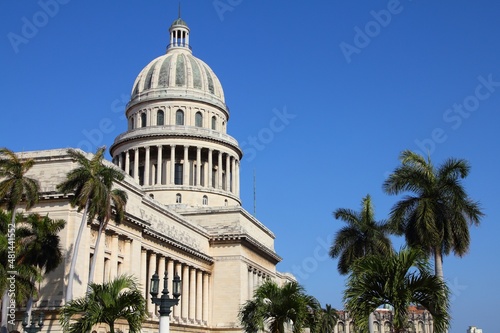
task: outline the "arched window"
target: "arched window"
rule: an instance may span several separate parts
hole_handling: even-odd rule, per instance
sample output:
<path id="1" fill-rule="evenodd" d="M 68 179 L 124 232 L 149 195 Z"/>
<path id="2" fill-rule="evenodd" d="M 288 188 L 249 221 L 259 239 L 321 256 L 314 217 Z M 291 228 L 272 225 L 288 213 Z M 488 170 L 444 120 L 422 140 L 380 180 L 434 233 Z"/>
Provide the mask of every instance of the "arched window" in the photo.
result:
<path id="1" fill-rule="evenodd" d="M 160 109 L 157 113 L 157 125 L 160 126 L 164 125 L 164 112 L 161 110 Z"/>
<path id="2" fill-rule="evenodd" d="M 176 111 L 176 125 L 184 125 L 184 112 L 180 109 Z"/>
<path id="3" fill-rule="evenodd" d="M 198 127 L 202 127 L 203 117 L 201 113 L 202 112 L 196 112 L 195 117 L 195 126 Z"/>
<path id="4" fill-rule="evenodd" d="M 180 193 L 177 193 L 176 196 L 176 203 L 182 203 L 182 197 Z"/>
<path id="5" fill-rule="evenodd" d="M 389 322 L 385 322 L 384 327 L 384 332 L 386 333 L 390 333 L 391 331 L 391 324 Z"/>
<path id="6" fill-rule="evenodd" d="M 339 333 L 343 333 L 345 331 L 344 324 L 342 323 L 338 323 L 338 331 Z"/>
<path id="7" fill-rule="evenodd" d="M 149 197 L 153 199 L 154 199 L 154 194 L 149 194 Z"/>
<path id="8" fill-rule="evenodd" d="M 212 130 L 216 130 L 216 118 L 214 115 L 211 119 L 211 128 Z"/>
<path id="9" fill-rule="evenodd" d="M 134 118 L 130 118 L 129 121 L 129 128 L 130 130 L 134 129 Z"/>
<path id="10" fill-rule="evenodd" d="M 146 127 L 146 123 L 147 117 L 146 113 L 141 113 L 141 127 Z"/>
<path id="11" fill-rule="evenodd" d="M 203 197 L 203 205 L 208 205 L 208 198 L 205 194 Z"/>
<path id="12" fill-rule="evenodd" d="M 228 206 L 228 201 L 226 198 L 224 201 L 224 205 L 227 206 Z"/>

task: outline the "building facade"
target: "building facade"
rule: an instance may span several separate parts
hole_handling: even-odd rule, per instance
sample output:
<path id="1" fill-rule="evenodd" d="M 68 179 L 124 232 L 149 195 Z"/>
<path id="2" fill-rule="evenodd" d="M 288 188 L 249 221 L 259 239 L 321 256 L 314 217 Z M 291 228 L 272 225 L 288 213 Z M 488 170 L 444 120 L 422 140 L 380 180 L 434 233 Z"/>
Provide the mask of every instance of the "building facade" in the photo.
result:
<path id="1" fill-rule="evenodd" d="M 97 224 L 87 225 L 80 245 L 73 292 L 75 297 L 82 297 L 86 290 L 91 258 L 97 255 L 97 265 L 93 282 L 106 282 L 121 274 L 131 274 L 137 278 L 146 299 L 150 319 L 144 323 L 143 333 L 157 332 L 158 326 L 157 307 L 150 301 L 149 290 L 150 279 L 156 271 L 161 278 L 166 271 L 171 278 L 177 273 L 183 281 L 179 305 L 173 308 L 170 320 L 171 332 L 242 332 L 237 317 L 241 305 L 252 296 L 255 288 L 266 279 L 273 279 L 280 283 L 294 279 L 292 275 L 279 273 L 275 266 L 281 259 L 274 249 L 274 234 L 240 205 L 240 164 L 243 154 L 236 140 L 227 133 L 227 125 L 230 115 L 219 79 L 206 63 L 193 56 L 190 44 L 190 30 L 182 19 L 178 17 L 169 28 L 169 42 L 166 53 L 150 62 L 139 74 L 133 85 L 131 97 L 125 111 L 129 127 L 116 138 L 110 149 L 112 161 L 106 163 L 123 171 L 126 179 L 115 186 L 127 192 L 126 221 L 118 225 L 110 223 L 101 240 L 98 253 L 93 250 L 97 234 Z M 34 313 L 44 311 L 46 318 L 42 331 L 61 332 L 57 312 L 64 303 L 69 267 L 75 239 L 82 216 L 69 202 L 71 195 L 66 196 L 58 192 L 57 185 L 63 181 L 67 172 L 76 166 L 65 149 L 25 152 L 23 158 L 34 158 L 35 164 L 28 175 L 40 181 L 41 191 L 40 202 L 30 211 L 48 215 L 53 219 L 64 219 L 68 224 L 60 235 L 65 259 L 64 264 L 48 275 L 40 287 L 41 294 L 34 307 Z M 128 333 L 128 325 L 119 322 L 116 328 Z M 95 328 L 98 333 L 105 333 L 108 328 L 103 325 Z"/>
<path id="2" fill-rule="evenodd" d="M 409 306 L 408 327 L 406 332 L 411 333 L 434 333 L 432 317 L 428 311 L 423 308 L 415 306 Z M 375 310 L 373 318 L 373 333 L 392 333 L 393 331 L 392 325 L 393 313 L 389 306 Z M 347 311 L 339 311 L 339 319 L 332 333 L 357 333 L 352 319 Z"/>

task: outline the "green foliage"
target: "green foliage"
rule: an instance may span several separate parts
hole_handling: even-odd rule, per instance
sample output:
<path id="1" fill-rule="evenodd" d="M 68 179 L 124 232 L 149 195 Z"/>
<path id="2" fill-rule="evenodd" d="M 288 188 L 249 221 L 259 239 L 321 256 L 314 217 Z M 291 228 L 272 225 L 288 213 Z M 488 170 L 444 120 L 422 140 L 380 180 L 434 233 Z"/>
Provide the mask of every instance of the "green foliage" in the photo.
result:
<path id="1" fill-rule="evenodd" d="M 124 175 L 121 170 L 111 166 L 107 166 L 103 163 L 104 157 L 105 147 L 100 147 L 90 160 L 86 155 L 74 149 L 69 149 L 66 153 L 76 162 L 77 167 L 68 172 L 64 181 L 57 185 L 57 189 L 65 194 L 73 193 L 74 194 L 70 201 L 72 205 L 78 207 L 78 211 L 84 211 L 75 243 L 71 262 L 66 295 L 66 301 L 72 300 L 73 291 L 72 291 L 79 246 L 85 223 L 86 216 L 88 223 L 92 223 L 96 217 L 99 222 L 99 233 L 98 241 L 103 230 L 105 230 L 109 221 L 112 216 L 112 208 L 114 207 L 116 211 L 114 218 L 118 224 L 123 221 L 127 196 L 125 191 L 118 189 L 112 189 L 114 182 L 123 181 Z M 96 256 L 94 256 L 88 281 L 92 282 Z M 95 248 L 97 252 L 99 244 L 97 241 Z"/>
<path id="2" fill-rule="evenodd" d="M 436 274 L 442 276 L 442 272 L 437 271 L 441 266 L 442 254 L 447 255 L 453 252 L 459 256 L 465 255 L 469 248 L 470 242 L 469 225 L 478 225 L 483 214 L 478 203 L 471 200 L 468 196 L 461 182 L 469 173 L 470 167 L 467 161 L 453 158 L 447 159 L 439 168 L 435 168 L 429 158 L 427 159 L 406 149 L 400 156 L 401 165 L 394 171 L 384 183 L 383 188 L 388 194 L 396 195 L 408 192 L 412 193 L 405 196 L 391 209 L 390 220 L 394 230 L 400 235 L 404 235 L 409 246 L 420 248 L 429 255 L 433 253 L 436 257 Z"/>
<path id="3" fill-rule="evenodd" d="M 240 310 L 239 315 L 240 321 L 246 333 L 254 333 L 260 330 L 268 330 L 272 333 L 284 333 L 287 325 L 291 325 L 293 333 L 301 333 L 304 327 L 310 327 L 313 332 L 316 323 L 315 318 L 315 312 L 320 310 L 319 302 L 313 297 L 306 294 L 302 286 L 295 282 L 288 282 L 281 286 L 271 280 L 267 280 L 255 290 L 253 299 L 247 301 Z"/>
<path id="4" fill-rule="evenodd" d="M 128 322 L 131 333 L 139 333 L 141 329 L 142 324 L 147 317 L 146 306 L 146 301 L 139 290 L 135 281 L 131 276 L 123 275 L 107 283 L 101 284 L 90 283 L 89 290 L 86 296 L 78 299 L 72 300 L 63 307 L 61 311 L 60 323 L 66 332 L 73 333 L 90 332 L 93 326 L 100 323 L 106 323 L 109 327 L 110 333 L 115 333 L 114 325 L 116 321 L 121 318 Z"/>
<path id="5" fill-rule="evenodd" d="M 48 215 L 42 216 L 35 213 L 27 215 L 17 229 L 17 238 L 21 249 L 18 256 L 18 262 L 21 264 L 32 265 L 47 273 L 52 271 L 58 267 L 62 260 L 62 252 L 60 242 L 59 232 L 65 228 L 66 221 L 61 219 L 57 220 L 50 219 Z"/>
<path id="6" fill-rule="evenodd" d="M 333 333 L 336 324 L 339 318 L 338 313 L 336 309 L 332 308 L 330 304 L 326 304 L 325 308 L 317 311 L 317 315 L 316 320 L 317 323 L 315 331 L 317 333 Z"/>
<path id="7" fill-rule="evenodd" d="M 17 214 L 15 218 L 16 224 L 14 249 L 15 257 L 12 261 L 9 261 L 9 253 L 12 247 L 9 250 L 8 228 L 11 218 L 11 213 L 7 213 L 0 209 L 0 293 L 3 295 L 5 291 L 9 290 L 9 278 L 13 276 L 10 272 L 17 272 L 14 274 L 15 280 L 15 299 L 17 304 L 23 304 L 31 295 L 36 294 L 35 281 L 41 281 L 42 277 L 38 268 L 34 265 L 19 261 L 17 258 L 21 255 L 27 254 L 27 252 L 20 242 L 21 238 L 17 227 L 23 219 L 23 214 Z"/>
<path id="8" fill-rule="evenodd" d="M 334 240 L 329 252 L 329 255 L 333 258 L 339 257 L 338 266 L 338 270 L 340 274 L 346 274 L 350 271 L 350 267 L 357 259 L 369 254 L 388 254 L 392 252 L 392 243 L 388 236 L 390 229 L 388 225 L 383 221 L 379 222 L 375 221 L 375 216 L 371 198 L 368 194 L 362 201 L 360 212 L 342 208 L 338 209 L 334 212 L 334 217 L 347 223 L 348 224 L 337 232 Z"/>
<path id="9" fill-rule="evenodd" d="M 9 211 L 14 211 L 17 206 L 21 201 L 25 202 L 27 210 L 31 208 L 38 200 L 39 185 L 37 181 L 31 178 L 26 177 L 26 173 L 31 169 L 34 164 L 34 160 L 32 159 L 20 160 L 14 152 L 6 148 L 0 148 L 0 177 L 2 180 L 0 183 L 0 203 L 5 202 Z"/>
<path id="10" fill-rule="evenodd" d="M 344 296 L 346 307 L 355 321 L 356 326 L 363 331 L 367 330 L 369 315 L 378 307 L 385 304 L 390 304 L 394 309 L 393 326 L 395 333 L 404 332 L 408 321 L 408 309 L 410 305 L 420 305 L 427 309 L 433 317 L 434 333 L 446 332 L 449 325 L 449 290 L 444 281 L 430 272 L 430 268 L 425 253 L 417 249 L 404 248 L 398 253 L 394 253 L 387 256 L 370 255 L 357 260 L 352 266 L 352 272 L 349 276 Z"/>

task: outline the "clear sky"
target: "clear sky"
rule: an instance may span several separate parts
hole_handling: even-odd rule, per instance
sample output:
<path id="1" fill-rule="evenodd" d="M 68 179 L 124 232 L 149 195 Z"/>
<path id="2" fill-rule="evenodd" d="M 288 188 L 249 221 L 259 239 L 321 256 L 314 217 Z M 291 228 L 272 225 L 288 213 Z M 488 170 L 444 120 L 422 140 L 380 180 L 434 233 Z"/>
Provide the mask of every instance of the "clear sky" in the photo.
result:
<path id="1" fill-rule="evenodd" d="M 453 292 L 451 333 L 464 333 L 470 324 L 484 329 L 484 333 L 497 332 L 500 266 L 496 246 L 500 232 L 499 151 L 500 71 L 499 67 L 500 3 L 496 1 L 434 1 L 416 0 L 386 1 L 182 0 L 182 17 L 190 26 L 193 54 L 208 63 L 221 80 L 231 114 L 227 131 L 238 140 L 244 151 L 241 176 L 243 205 L 250 212 L 254 211 L 254 173 L 256 180 L 256 216 L 276 234 L 275 248 L 284 259 L 278 266 L 280 271 L 293 273 L 314 297 L 341 309 L 345 278 L 337 273 L 335 260 L 328 258 L 327 251 L 336 232 L 343 224 L 331 216 L 336 208 L 359 209 L 361 200 L 368 193 L 372 195 L 378 219 L 385 219 L 397 198 L 384 195 L 381 186 L 386 177 L 397 166 L 399 153 L 406 148 L 429 154 L 436 165 L 449 157 L 465 158 L 473 167 L 464 184 L 471 198 L 480 201 L 486 215 L 479 227 L 471 229 L 472 241 L 470 251 L 464 258 L 445 257 L 444 274 Z M 18 151 L 78 147 L 91 152 L 101 145 L 111 146 L 115 136 L 125 131 L 124 108 L 136 76 L 151 60 L 165 52 L 170 24 L 177 16 L 178 1 L 133 1 L 57 0 L 23 1 L 5 0 L 0 3 L 1 117 L 0 145 Z M 402 245 L 402 239 L 395 238 L 396 248 Z"/>

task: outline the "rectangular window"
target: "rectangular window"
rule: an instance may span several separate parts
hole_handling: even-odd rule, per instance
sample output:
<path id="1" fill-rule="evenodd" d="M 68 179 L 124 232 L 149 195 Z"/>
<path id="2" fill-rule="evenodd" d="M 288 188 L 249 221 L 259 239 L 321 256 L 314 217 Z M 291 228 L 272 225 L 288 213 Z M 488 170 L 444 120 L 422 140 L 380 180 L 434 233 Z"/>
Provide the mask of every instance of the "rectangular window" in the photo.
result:
<path id="1" fill-rule="evenodd" d="M 183 183 L 183 165 L 180 163 L 176 163 L 175 166 L 175 176 L 174 181 L 175 185 L 182 185 Z"/>

